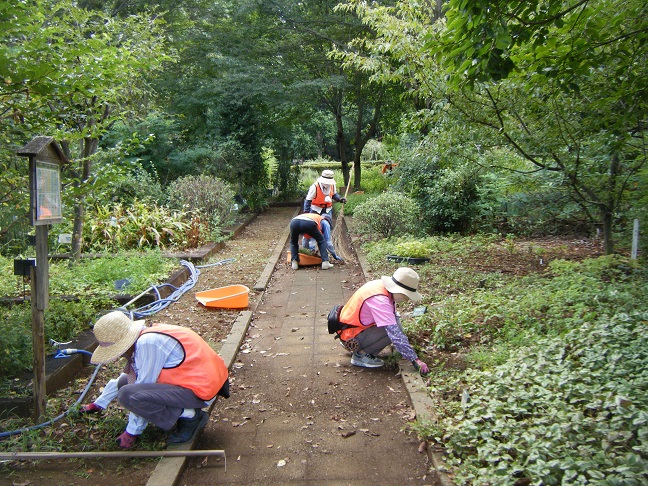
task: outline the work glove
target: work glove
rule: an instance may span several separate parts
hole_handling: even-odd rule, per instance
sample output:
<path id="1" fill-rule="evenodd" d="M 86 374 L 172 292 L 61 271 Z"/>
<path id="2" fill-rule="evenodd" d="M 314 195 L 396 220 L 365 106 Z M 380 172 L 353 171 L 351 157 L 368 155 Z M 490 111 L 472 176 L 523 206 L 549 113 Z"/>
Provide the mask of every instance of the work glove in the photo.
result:
<path id="1" fill-rule="evenodd" d="M 343 197 L 341 198 L 340 198 L 339 202 L 343 204 L 346 204 L 347 202 L 347 198 Z"/>
<path id="2" fill-rule="evenodd" d="M 430 371 L 428 365 L 424 362 L 421 360 L 417 358 L 416 360 L 412 361 L 412 363 L 414 367 L 421 375 L 422 376 L 428 375 Z"/>
<path id="3" fill-rule="evenodd" d="M 137 439 L 138 435 L 132 435 L 128 432 L 124 431 L 116 440 L 117 445 L 122 449 L 129 449 L 133 448 Z"/>
<path id="4" fill-rule="evenodd" d="M 344 262 L 343 258 L 340 257 L 336 255 L 333 255 L 334 259 L 343 263 L 344 263 Z"/>
<path id="5" fill-rule="evenodd" d="M 79 413 L 84 414 L 92 414 L 101 412 L 104 409 L 96 404 L 96 403 L 92 402 L 92 403 L 84 405 L 80 408 Z"/>

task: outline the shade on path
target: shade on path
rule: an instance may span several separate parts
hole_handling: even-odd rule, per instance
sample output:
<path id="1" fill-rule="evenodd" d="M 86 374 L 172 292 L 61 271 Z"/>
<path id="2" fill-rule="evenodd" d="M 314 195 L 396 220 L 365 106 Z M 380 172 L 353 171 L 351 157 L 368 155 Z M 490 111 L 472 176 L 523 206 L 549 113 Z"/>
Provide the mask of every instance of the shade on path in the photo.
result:
<path id="1" fill-rule="evenodd" d="M 293 271 L 286 262 L 287 245 L 283 251 L 263 298 L 256 308 L 247 337 L 232 368 L 232 396 L 216 403 L 207 426 L 198 440 L 197 449 L 224 449 L 227 460 L 211 458 L 206 462 L 195 458 L 188 461 L 186 470 L 176 483 L 183 485 L 244 484 L 432 484 L 427 473 L 427 455 L 418 452 L 419 442 L 415 434 L 404 429 L 413 416 L 408 394 L 396 370 L 358 368 L 350 365 L 350 356 L 326 330 L 326 314 L 335 303 L 344 303 L 365 280 L 359 265 L 337 265 L 326 272 L 318 267 L 308 267 Z"/>

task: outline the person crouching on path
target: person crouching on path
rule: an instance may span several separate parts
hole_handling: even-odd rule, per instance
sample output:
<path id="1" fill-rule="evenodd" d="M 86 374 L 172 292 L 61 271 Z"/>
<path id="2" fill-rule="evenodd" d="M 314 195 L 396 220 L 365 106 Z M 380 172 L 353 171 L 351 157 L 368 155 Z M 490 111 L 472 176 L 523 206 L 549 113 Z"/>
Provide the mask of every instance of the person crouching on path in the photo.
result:
<path id="1" fill-rule="evenodd" d="M 324 217 L 318 214 L 312 213 L 303 213 L 293 218 L 290 223 L 290 241 L 291 265 L 293 270 L 297 270 L 299 266 L 299 238 L 302 233 L 314 238 L 317 243 L 322 261 L 321 268 L 325 270 L 333 266 L 329 261 L 329 257 L 325 238 L 322 232 L 322 221 Z"/>
<path id="2" fill-rule="evenodd" d="M 344 204 L 348 201 L 346 198 L 340 196 L 337 192 L 336 183 L 334 179 L 334 171 L 327 169 L 322 172 L 320 177 L 310 186 L 304 201 L 304 213 L 314 213 L 322 215 L 331 214 L 334 201 Z"/>
<path id="3" fill-rule="evenodd" d="M 367 282 L 357 290 L 343 307 L 338 320 L 348 328 L 339 331 L 339 336 L 346 349 L 353 352 L 350 364 L 361 367 L 374 368 L 384 366 L 384 361 L 374 356 L 391 343 L 404 359 L 409 360 L 422 375 L 429 374 L 428 365 L 418 358 L 402 329 L 399 316 L 396 310 L 396 304 L 407 300 L 418 301 L 423 297 L 418 291 L 419 277 L 415 271 L 405 266 L 396 270 L 392 276 L 383 276 L 379 279 Z"/>
<path id="4" fill-rule="evenodd" d="M 92 364 L 103 364 L 113 362 L 123 356 L 129 361 L 119 379 L 111 380 L 97 400 L 81 408 L 81 413 L 94 413 L 106 408 L 112 399 L 117 397 L 120 404 L 130 412 L 126 429 L 117 439 L 118 446 L 123 449 L 131 449 L 149 422 L 168 432 L 175 426 L 175 430 L 167 439 L 167 444 L 179 444 L 189 442 L 198 430 L 207 423 L 208 414 L 201 409 L 209 406 L 218 395 L 229 397 L 228 369 L 224 362 L 200 336 L 189 328 L 174 325 L 162 324 L 146 327 L 143 320 L 133 321 L 121 311 L 113 311 L 101 317 L 94 326 L 94 334 L 99 344 L 91 358 Z"/>

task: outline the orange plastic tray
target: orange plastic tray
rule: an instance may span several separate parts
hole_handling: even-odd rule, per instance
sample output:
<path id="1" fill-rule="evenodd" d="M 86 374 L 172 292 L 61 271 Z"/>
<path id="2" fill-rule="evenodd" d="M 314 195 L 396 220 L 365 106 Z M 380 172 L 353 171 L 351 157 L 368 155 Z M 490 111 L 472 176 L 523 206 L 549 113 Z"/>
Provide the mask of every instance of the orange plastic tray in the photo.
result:
<path id="1" fill-rule="evenodd" d="M 312 256 L 301 253 L 299 253 L 299 266 L 321 265 L 322 261 L 321 257 Z M 287 253 L 287 263 L 291 263 L 291 253 L 289 250 Z"/>
<path id="2" fill-rule="evenodd" d="M 237 284 L 208 290 L 196 293 L 195 296 L 198 301 L 206 307 L 229 308 L 244 308 L 248 307 L 249 299 L 249 287 Z"/>

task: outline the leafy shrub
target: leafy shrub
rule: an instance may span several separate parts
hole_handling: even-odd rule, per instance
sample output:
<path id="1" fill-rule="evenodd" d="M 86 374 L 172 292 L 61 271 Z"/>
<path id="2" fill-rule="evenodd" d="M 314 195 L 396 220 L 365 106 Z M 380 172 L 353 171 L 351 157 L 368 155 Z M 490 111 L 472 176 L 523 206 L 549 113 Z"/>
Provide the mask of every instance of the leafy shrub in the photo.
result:
<path id="1" fill-rule="evenodd" d="M 367 165 L 363 164 L 361 176 L 361 189 L 366 192 L 372 194 L 378 194 L 387 190 L 390 185 L 394 180 L 391 176 L 381 173 L 382 165 Z"/>
<path id="2" fill-rule="evenodd" d="M 648 366 L 648 349 L 644 341 L 646 313 L 631 314 L 621 314 L 592 323 L 585 323 L 562 337 L 540 340 L 536 344 L 521 350 L 507 363 L 487 372 L 470 372 L 464 377 L 471 397 L 464 410 L 446 422 L 447 428 L 443 438 L 451 463 L 457 466 L 457 484 L 502 484 L 526 479 L 535 484 L 553 485 L 566 484 L 641 484 L 645 481 L 647 440 L 648 378 L 645 372 Z"/>
<path id="3" fill-rule="evenodd" d="M 163 206 L 153 205 L 138 201 L 129 206 L 118 203 L 107 206 L 96 206 L 93 211 L 88 215 L 87 222 L 84 226 L 84 244 L 87 250 L 97 252 L 116 252 L 124 250 L 178 247 L 182 248 L 186 246 L 189 224 L 186 213 L 169 209 Z"/>
<path id="4" fill-rule="evenodd" d="M 172 208 L 200 214 L 208 221 L 212 227 L 222 227 L 230 224 L 234 221 L 233 213 L 234 197 L 235 193 L 229 184 L 218 178 L 202 175 L 200 176 L 187 176 L 176 180 L 168 187 L 169 204 Z"/>
<path id="5" fill-rule="evenodd" d="M 414 200 L 401 194 L 392 192 L 386 192 L 370 199 L 357 206 L 354 211 L 354 218 L 356 222 L 358 232 L 365 235 L 378 236 L 385 238 L 402 234 L 414 234 L 419 233 L 420 209 Z"/>
<path id="6" fill-rule="evenodd" d="M 375 196 L 376 195 L 366 193 L 358 194 L 350 193 L 347 197 L 347 202 L 344 206 L 344 214 L 348 216 L 353 216 L 355 212 L 356 207 Z M 339 205 L 334 205 L 334 211 L 338 212 Z"/>
<path id="7" fill-rule="evenodd" d="M 118 292 L 115 286 L 115 282 L 126 279 L 130 283 L 118 293 L 138 294 L 150 287 L 163 282 L 178 265 L 176 259 L 164 257 L 159 251 L 154 250 L 142 253 L 122 253 L 118 255 L 84 259 L 72 265 L 67 262 L 61 261 L 50 265 L 50 294 L 63 296 L 91 294 L 95 296 L 112 296 Z"/>
<path id="8" fill-rule="evenodd" d="M 431 252 L 431 248 L 422 241 L 418 240 L 410 240 L 397 243 L 394 247 L 393 254 L 395 255 L 413 258 L 426 258 L 430 256 Z"/>
<path id="9" fill-rule="evenodd" d="M 7 379 L 17 376 L 21 373 L 30 370 L 32 366 L 32 318 L 31 307 L 29 302 L 8 307 L 0 307 L 0 332 L 3 337 L 0 346 L 0 375 Z M 74 302 L 52 299 L 48 308 L 45 312 L 45 336 L 46 348 L 50 339 L 60 342 L 66 342 L 72 340 L 82 332 L 88 330 L 96 319 L 99 311 L 106 308 L 108 304 L 107 300 L 97 299 Z"/>

